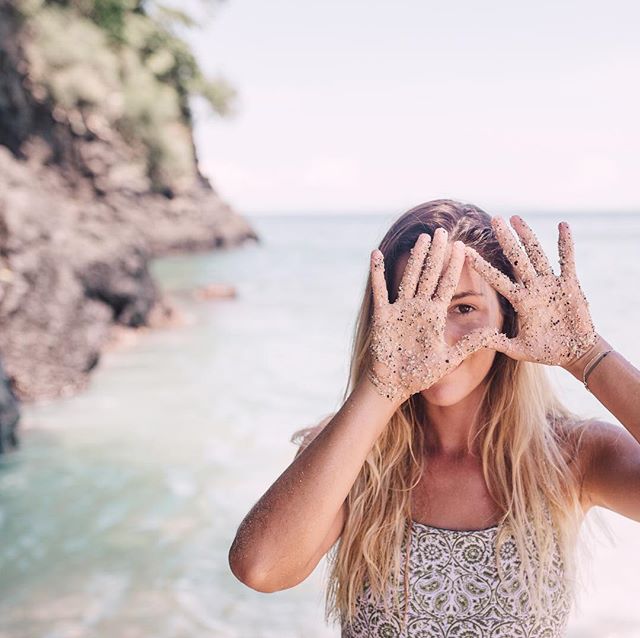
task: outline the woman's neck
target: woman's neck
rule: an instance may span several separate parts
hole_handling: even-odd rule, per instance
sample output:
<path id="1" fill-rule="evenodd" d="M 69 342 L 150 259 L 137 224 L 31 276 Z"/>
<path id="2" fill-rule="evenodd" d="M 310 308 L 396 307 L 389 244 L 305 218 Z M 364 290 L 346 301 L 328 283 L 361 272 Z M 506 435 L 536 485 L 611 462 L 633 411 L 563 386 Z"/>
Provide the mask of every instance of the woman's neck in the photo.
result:
<path id="1" fill-rule="evenodd" d="M 480 384 L 469 394 L 465 398 L 453 405 L 443 406 L 425 403 L 426 422 L 423 426 L 424 438 L 424 452 L 427 456 L 453 460 L 463 460 L 469 457 L 479 457 L 479 446 L 480 442 L 476 436 L 474 441 L 469 441 L 477 430 L 480 419 L 481 406 L 484 390 L 484 385 Z"/>

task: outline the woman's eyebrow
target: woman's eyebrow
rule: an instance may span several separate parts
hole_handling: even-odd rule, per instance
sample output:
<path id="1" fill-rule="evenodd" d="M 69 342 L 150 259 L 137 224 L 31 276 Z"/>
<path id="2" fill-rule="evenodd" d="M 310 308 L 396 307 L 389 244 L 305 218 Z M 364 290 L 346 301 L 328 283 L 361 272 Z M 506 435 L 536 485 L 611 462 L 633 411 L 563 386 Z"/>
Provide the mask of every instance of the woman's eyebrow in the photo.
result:
<path id="1" fill-rule="evenodd" d="M 484 296 L 484 293 L 475 291 L 464 291 L 455 294 L 452 296 L 452 300 L 454 300 L 467 296 Z"/>

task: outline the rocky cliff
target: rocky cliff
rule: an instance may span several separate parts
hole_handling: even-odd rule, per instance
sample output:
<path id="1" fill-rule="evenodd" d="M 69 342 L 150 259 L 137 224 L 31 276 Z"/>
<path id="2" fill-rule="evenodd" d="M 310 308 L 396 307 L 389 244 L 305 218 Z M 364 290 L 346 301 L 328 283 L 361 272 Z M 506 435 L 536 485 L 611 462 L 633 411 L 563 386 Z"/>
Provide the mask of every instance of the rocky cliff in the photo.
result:
<path id="1" fill-rule="evenodd" d="M 18 402 L 74 394 L 86 386 L 113 324 L 135 327 L 148 325 L 170 311 L 148 271 L 150 258 L 177 252 L 224 248 L 259 239 L 249 223 L 227 205 L 199 170 L 193 139 L 189 97 L 200 92 L 223 115 L 233 92 L 228 86 L 205 81 L 185 46 L 158 17 L 151 17 L 142 5 L 116 0 L 89 2 L 0 2 L 0 449 L 17 442 Z"/>

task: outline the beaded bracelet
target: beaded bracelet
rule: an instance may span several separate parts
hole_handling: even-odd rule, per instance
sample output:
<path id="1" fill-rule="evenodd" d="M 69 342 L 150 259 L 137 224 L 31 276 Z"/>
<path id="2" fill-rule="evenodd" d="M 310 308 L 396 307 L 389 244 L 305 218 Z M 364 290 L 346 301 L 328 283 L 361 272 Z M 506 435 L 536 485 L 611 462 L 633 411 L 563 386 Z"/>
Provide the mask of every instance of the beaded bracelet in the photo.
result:
<path id="1" fill-rule="evenodd" d="M 604 352 L 598 353 L 585 367 L 583 373 L 583 383 L 585 388 L 590 392 L 591 392 L 587 384 L 587 379 L 595 367 L 606 357 L 606 355 L 613 351 L 611 349 Z"/>

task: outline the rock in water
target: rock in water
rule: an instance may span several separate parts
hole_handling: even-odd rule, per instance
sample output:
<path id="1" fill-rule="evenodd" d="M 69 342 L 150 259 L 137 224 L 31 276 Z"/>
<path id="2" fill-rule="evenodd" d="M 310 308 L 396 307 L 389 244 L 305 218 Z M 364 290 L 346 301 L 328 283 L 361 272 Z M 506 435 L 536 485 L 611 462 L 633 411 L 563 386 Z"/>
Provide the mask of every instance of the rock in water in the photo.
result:
<path id="1" fill-rule="evenodd" d="M 0 446 L 17 442 L 18 402 L 71 395 L 85 388 L 114 324 L 133 328 L 150 325 L 159 308 L 167 307 L 147 269 L 150 258 L 178 252 L 217 249 L 259 239 L 249 222 L 223 201 L 198 168 L 187 101 L 178 88 L 152 75 L 135 49 L 128 51 L 127 65 L 135 61 L 136 81 L 146 78 L 147 105 L 167 96 L 181 108 L 164 110 L 174 119 L 158 129 L 158 138 L 124 134 L 122 113 L 117 123 L 111 107 L 119 101 L 95 99 L 103 93 L 115 99 L 132 87 L 109 84 L 127 75 L 108 71 L 119 62 L 107 39 L 87 17 L 70 13 L 73 9 L 53 3 L 39 4 L 41 14 L 26 17 L 17 10 L 18 3 L 0 0 L 0 361 Z M 58 64 L 67 64 L 74 72 L 58 79 L 47 76 L 48 46 L 58 47 Z M 94 83 L 70 86 L 68 80 L 88 70 Z M 58 91 L 86 91 L 89 86 L 95 93 L 72 101 Z M 84 36 L 91 45 L 89 53 L 78 54 Z M 64 33 L 56 35 L 56 21 L 64 26 Z M 134 27 L 145 16 L 130 16 Z M 180 160 L 176 176 L 168 168 Z M 167 143 L 175 140 L 180 155 Z M 158 88 L 158 96 L 147 94 Z"/>

